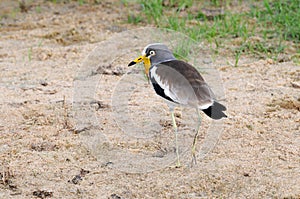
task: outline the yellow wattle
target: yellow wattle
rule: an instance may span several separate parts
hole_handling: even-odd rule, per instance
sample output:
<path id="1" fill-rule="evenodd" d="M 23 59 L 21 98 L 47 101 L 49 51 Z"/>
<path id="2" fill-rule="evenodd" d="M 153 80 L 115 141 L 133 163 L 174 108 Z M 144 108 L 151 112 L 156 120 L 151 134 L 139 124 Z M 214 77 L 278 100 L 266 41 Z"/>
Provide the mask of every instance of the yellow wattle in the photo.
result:
<path id="1" fill-rule="evenodd" d="M 149 58 L 145 57 L 144 58 L 143 62 L 144 62 L 145 73 L 149 79 L 149 70 L 151 66 L 151 63 Z"/>

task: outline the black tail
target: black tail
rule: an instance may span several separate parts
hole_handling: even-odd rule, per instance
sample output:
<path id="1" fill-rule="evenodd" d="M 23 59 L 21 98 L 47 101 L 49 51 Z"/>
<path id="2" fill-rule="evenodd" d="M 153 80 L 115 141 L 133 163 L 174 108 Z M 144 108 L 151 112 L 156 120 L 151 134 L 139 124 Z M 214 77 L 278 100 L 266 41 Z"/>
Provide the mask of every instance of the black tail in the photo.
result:
<path id="1" fill-rule="evenodd" d="M 215 101 L 214 101 L 213 105 L 206 109 L 202 110 L 205 114 L 213 119 L 220 119 L 224 117 L 226 117 L 228 116 L 224 114 L 223 111 L 226 111 L 226 107 L 223 105 Z"/>

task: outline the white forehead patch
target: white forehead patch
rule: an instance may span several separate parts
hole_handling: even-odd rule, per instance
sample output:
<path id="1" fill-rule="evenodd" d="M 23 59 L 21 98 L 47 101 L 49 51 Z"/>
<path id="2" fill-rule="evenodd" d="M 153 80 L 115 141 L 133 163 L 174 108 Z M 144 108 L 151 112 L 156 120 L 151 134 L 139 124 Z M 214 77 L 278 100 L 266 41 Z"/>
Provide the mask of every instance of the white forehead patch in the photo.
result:
<path id="1" fill-rule="evenodd" d="M 148 45 L 143 49 L 142 54 L 143 55 L 147 54 L 146 53 L 146 51 L 150 46 L 155 45 L 165 45 L 161 43 L 152 43 Z"/>

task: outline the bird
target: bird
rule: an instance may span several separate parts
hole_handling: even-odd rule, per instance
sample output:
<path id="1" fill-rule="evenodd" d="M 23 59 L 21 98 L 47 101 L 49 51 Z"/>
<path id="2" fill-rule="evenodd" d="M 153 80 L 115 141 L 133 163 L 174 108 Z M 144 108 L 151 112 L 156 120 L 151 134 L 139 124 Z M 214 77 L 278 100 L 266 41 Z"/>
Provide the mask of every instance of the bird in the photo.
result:
<path id="1" fill-rule="evenodd" d="M 196 164 L 196 143 L 201 123 L 201 119 L 200 110 L 204 112 L 210 118 L 217 120 L 228 117 L 224 112 L 228 109 L 216 100 L 215 94 L 195 67 L 184 61 L 176 59 L 171 50 L 163 43 L 151 43 L 144 48 L 140 56 L 129 63 L 128 66 L 132 66 L 143 61 L 146 75 L 157 95 L 166 100 L 171 114 L 173 126 L 175 134 L 175 138 L 177 161 L 176 167 L 181 167 L 178 146 L 178 129 L 174 114 L 174 108 L 178 106 L 186 106 L 194 108 L 197 110 L 198 120 L 196 132 L 192 145 L 192 162 Z"/>

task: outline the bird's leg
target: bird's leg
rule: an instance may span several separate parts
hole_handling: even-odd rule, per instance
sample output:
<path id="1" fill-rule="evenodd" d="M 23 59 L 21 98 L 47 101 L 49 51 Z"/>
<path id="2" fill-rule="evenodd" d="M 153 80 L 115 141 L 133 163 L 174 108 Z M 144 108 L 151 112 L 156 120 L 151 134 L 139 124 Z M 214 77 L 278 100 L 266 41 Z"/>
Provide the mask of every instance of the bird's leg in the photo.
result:
<path id="1" fill-rule="evenodd" d="M 181 166 L 179 157 L 178 142 L 178 134 L 177 127 L 174 114 L 174 108 L 170 108 L 170 110 L 172 118 L 173 125 L 175 133 L 175 140 L 176 148 L 177 162 L 176 167 L 180 167 Z"/>
<path id="2" fill-rule="evenodd" d="M 192 165 L 194 162 L 194 164 L 198 163 L 196 161 L 196 144 L 199 131 L 201 124 L 201 116 L 199 110 L 200 109 L 197 109 L 198 121 L 196 132 L 196 134 L 195 134 L 192 146 Z"/>

